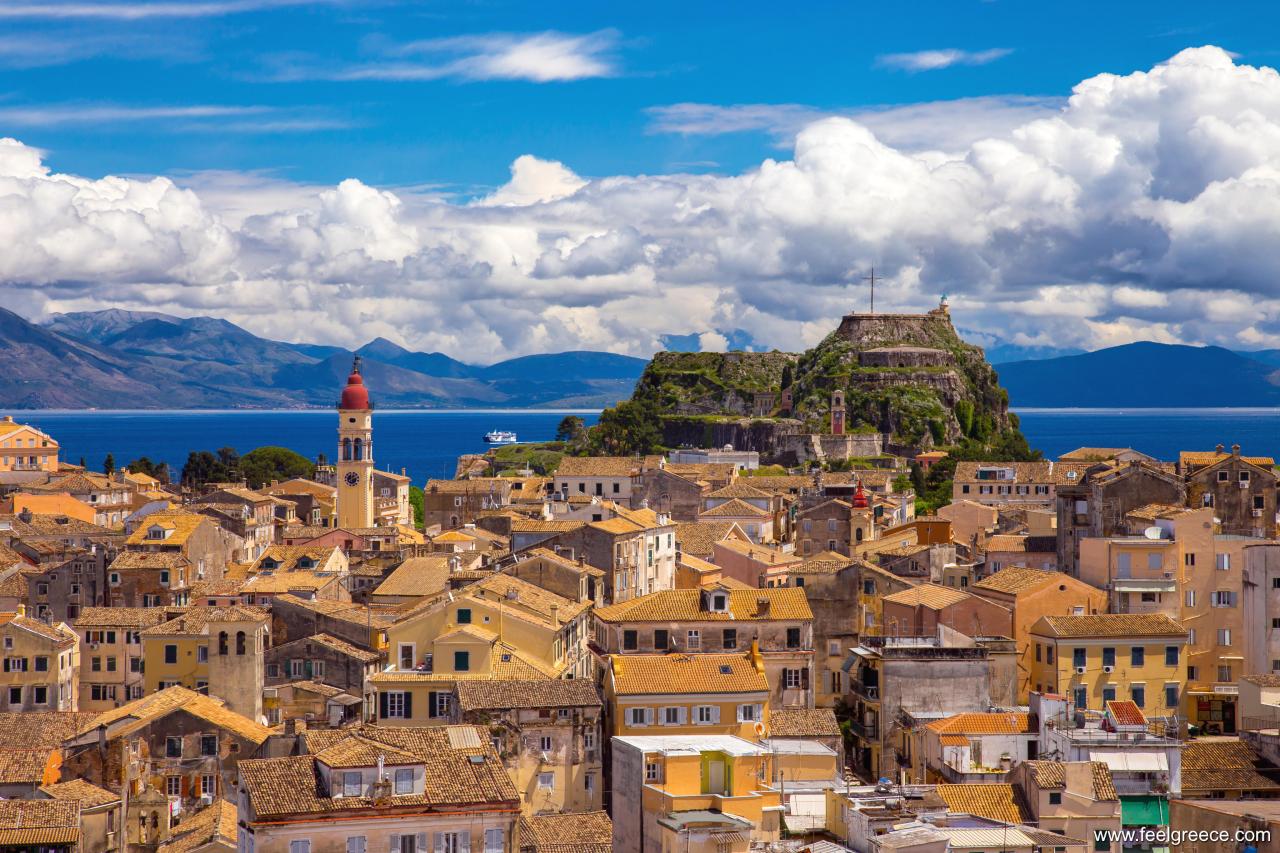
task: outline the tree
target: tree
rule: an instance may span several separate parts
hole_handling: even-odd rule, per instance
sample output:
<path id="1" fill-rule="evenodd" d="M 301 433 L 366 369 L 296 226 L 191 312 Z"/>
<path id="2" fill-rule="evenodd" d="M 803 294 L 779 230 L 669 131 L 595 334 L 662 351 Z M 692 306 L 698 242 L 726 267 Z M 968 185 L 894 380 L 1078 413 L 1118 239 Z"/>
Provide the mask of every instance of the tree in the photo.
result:
<path id="1" fill-rule="evenodd" d="M 210 482 L 227 482 L 230 478 L 230 472 L 217 456 L 208 451 L 191 451 L 183 467 L 180 478 L 182 485 L 191 488 L 198 487 Z"/>
<path id="2" fill-rule="evenodd" d="M 655 411 L 644 403 L 633 400 L 620 402 L 616 407 L 603 410 L 597 424 L 591 431 L 591 442 L 595 450 L 605 455 L 624 456 L 657 452 L 661 446 L 661 422 Z"/>
<path id="3" fill-rule="evenodd" d="M 791 387 L 793 379 L 793 371 L 791 363 L 784 364 L 784 366 L 782 371 L 780 385 L 781 389 L 785 390 Z"/>
<path id="4" fill-rule="evenodd" d="M 287 448 L 276 446 L 265 446 L 254 449 L 242 457 L 237 457 L 238 469 L 250 488 L 259 488 L 274 481 L 298 478 L 312 478 L 316 467 L 309 459 Z M 223 451 L 219 451 L 220 458 Z"/>
<path id="5" fill-rule="evenodd" d="M 131 473 L 140 473 L 154 478 L 164 483 L 170 483 L 170 473 L 168 464 L 164 462 L 157 463 L 152 461 L 146 455 L 130 462 L 126 467 Z"/>
<path id="6" fill-rule="evenodd" d="M 413 512 L 414 524 L 415 528 L 421 528 L 423 523 L 424 513 L 424 493 L 422 488 L 415 486 L 410 486 L 409 491 L 409 499 Z"/>
<path id="7" fill-rule="evenodd" d="M 555 438 L 559 441 L 572 442 L 580 438 L 584 433 L 586 428 L 582 418 L 574 415 L 570 415 L 563 418 L 558 425 Z"/>
<path id="8" fill-rule="evenodd" d="M 103 465 L 103 472 L 109 476 L 115 472 L 115 463 L 113 453 L 107 453 Z"/>

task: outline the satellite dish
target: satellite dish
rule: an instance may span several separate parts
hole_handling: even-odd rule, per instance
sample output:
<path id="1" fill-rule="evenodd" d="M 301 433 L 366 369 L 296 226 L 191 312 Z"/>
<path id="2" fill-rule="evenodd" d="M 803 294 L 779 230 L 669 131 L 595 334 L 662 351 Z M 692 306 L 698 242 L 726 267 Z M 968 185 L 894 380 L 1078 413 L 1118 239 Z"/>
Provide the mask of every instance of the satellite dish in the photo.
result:
<path id="1" fill-rule="evenodd" d="M 1144 531 L 1145 538 L 1152 540 L 1158 540 L 1162 538 L 1163 532 L 1161 528 L 1157 526 L 1146 527 Z"/>

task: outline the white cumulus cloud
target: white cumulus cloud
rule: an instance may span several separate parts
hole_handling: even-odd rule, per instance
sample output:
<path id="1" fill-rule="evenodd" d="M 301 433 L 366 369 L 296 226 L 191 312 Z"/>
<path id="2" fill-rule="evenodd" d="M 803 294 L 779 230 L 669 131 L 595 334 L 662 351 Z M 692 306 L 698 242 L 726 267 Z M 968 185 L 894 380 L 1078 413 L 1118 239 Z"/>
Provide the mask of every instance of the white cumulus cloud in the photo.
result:
<path id="1" fill-rule="evenodd" d="M 330 188 L 220 176 L 174 180 L 68 176 L 48 167 L 57 158 L 10 139 L 0 143 L 0 277 L 0 302 L 28 314 L 116 306 L 222 316 L 273 337 L 357 345 L 378 334 L 474 361 L 552 349 L 598 348 L 644 355 L 659 347 L 662 335 L 696 335 L 709 348 L 744 339 L 783 349 L 811 345 L 868 297 L 865 272 L 876 267 L 878 310 L 924 310 L 947 293 L 958 326 L 1040 346 L 1093 347 L 1144 339 L 1263 346 L 1280 337 L 1280 74 L 1238 63 L 1219 47 L 1184 50 L 1153 69 L 1083 80 L 1064 101 L 952 147 L 923 150 L 890 140 L 869 121 L 821 116 L 797 129 L 791 154 L 732 175 L 578 175 L 570 164 L 528 156 L 516 160 L 509 183 L 471 204 L 370 186 L 354 177 Z"/>
<path id="2" fill-rule="evenodd" d="M 877 64 L 882 66 L 902 69 L 914 72 L 944 69 L 956 65 L 985 65 L 1009 55 L 1013 50 L 1005 48 L 995 48 L 977 51 L 970 51 L 952 48 L 948 49 L 922 50 L 914 52 L 885 54 L 877 58 Z"/>

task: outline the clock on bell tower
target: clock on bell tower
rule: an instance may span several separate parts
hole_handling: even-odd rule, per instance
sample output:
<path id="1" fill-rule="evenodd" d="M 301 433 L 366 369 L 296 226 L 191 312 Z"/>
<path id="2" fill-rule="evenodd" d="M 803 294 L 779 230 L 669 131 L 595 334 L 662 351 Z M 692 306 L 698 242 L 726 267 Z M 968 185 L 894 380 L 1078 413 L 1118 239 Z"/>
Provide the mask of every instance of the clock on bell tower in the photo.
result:
<path id="1" fill-rule="evenodd" d="M 339 437 L 336 468 L 338 476 L 337 503 L 337 525 L 344 528 L 369 528 L 374 526 L 373 465 L 372 440 L 372 415 L 373 405 L 361 374 L 361 359 L 357 355 L 338 403 L 339 422 L 338 429 Z"/>

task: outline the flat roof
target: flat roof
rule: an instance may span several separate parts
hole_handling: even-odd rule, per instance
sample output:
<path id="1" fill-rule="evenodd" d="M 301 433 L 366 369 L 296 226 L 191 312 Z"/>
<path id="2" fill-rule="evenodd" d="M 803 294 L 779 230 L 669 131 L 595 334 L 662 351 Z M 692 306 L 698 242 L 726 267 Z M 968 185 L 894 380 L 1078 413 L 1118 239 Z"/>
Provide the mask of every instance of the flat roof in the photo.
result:
<path id="1" fill-rule="evenodd" d="M 733 735 L 672 735 L 668 736 L 617 736 L 613 738 L 614 743 L 623 743 L 645 752 L 659 752 L 667 754 L 684 752 L 691 754 L 709 751 L 718 751 L 737 756 L 760 755 L 769 754 L 767 750 L 756 744 Z"/>

